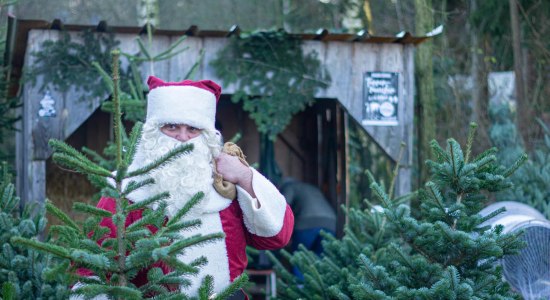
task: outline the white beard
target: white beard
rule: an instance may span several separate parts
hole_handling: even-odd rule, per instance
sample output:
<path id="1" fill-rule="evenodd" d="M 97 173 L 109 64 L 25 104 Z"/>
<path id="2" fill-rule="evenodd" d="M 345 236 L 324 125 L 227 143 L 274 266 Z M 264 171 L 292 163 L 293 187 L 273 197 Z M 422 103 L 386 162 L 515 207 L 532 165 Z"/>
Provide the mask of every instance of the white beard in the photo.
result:
<path id="1" fill-rule="evenodd" d="M 203 199 L 185 216 L 190 218 L 202 214 L 211 199 L 211 194 L 217 193 L 212 188 L 213 179 L 212 174 L 213 166 L 212 161 L 213 153 L 218 154 L 221 147 L 218 136 L 214 133 L 204 132 L 199 136 L 187 142 L 183 143 L 162 133 L 157 125 L 144 123 L 142 136 L 137 147 L 134 159 L 128 170 L 133 171 L 151 163 L 178 146 L 189 144 L 193 144 L 194 148 L 191 152 L 181 155 L 176 159 L 149 173 L 132 179 L 138 181 L 153 177 L 155 183 L 141 188 L 129 194 L 128 198 L 136 203 L 163 192 L 169 192 L 170 196 L 167 201 L 167 217 L 172 216 L 188 202 L 196 193 L 201 192 L 205 194 Z"/>

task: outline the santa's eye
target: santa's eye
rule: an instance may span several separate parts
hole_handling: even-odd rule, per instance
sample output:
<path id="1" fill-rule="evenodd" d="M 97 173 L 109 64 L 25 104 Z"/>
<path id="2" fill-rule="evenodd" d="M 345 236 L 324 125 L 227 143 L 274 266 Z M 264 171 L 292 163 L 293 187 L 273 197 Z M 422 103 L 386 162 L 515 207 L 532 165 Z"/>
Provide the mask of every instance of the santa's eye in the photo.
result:
<path id="1" fill-rule="evenodd" d="M 188 129 L 189 132 L 192 133 L 200 133 L 201 131 L 200 129 L 195 127 L 189 126 Z"/>
<path id="2" fill-rule="evenodd" d="M 172 131 L 176 130 L 180 127 L 176 124 L 166 124 L 162 126 L 162 129 L 170 131 Z"/>

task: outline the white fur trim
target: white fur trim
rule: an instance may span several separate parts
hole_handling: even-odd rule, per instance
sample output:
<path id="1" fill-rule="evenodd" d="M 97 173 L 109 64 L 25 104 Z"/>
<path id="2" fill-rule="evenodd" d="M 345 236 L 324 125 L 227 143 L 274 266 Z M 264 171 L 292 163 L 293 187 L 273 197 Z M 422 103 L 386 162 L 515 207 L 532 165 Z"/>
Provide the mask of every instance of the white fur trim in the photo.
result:
<path id="1" fill-rule="evenodd" d="M 221 211 L 230 206 L 233 200 L 222 197 L 214 188 L 215 187 L 211 186 L 211 189 L 208 194 L 209 196 L 208 202 L 206 204 L 203 209 L 203 213 L 212 213 Z"/>
<path id="2" fill-rule="evenodd" d="M 202 129 L 209 129 L 214 130 L 216 107 L 216 98 L 214 94 L 210 92 L 200 88 L 192 86 L 165 86 L 158 87 L 150 91 L 148 95 L 147 116 L 147 122 L 152 122 L 157 125 L 170 123 L 177 124 L 185 124 Z"/>
<path id="3" fill-rule="evenodd" d="M 286 202 L 284 197 L 271 182 L 256 170 L 251 168 L 253 172 L 252 187 L 257 198 L 254 198 L 243 189 L 237 185 L 237 197 L 240 206 L 243 212 L 244 223 L 249 232 L 264 237 L 271 237 L 277 235 L 283 227 L 284 216 L 286 211 Z"/>
<path id="4" fill-rule="evenodd" d="M 184 263 L 188 263 L 202 256 L 206 257 L 208 262 L 205 266 L 201 267 L 197 276 L 187 277 L 191 282 L 191 286 L 187 288 L 182 287 L 182 292 L 191 297 L 196 297 L 198 290 L 202 281 L 206 275 L 211 275 L 214 279 L 214 284 L 213 293 L 219 293 L 230 284 L 229 262 L 226 245 L 224 239 L 220 239 L 209 243 L 201 247 L 195 246 L 186 249 L 185 253 L 177 257 Z M 188 237 L 199 234 L 203 235 L 223 232 L 223 229 L 219 213 L 202 214 L 200 218 L 203 224 L 199 227 L 189 231 L 183 231 L 182 234 L 184 237 Z"/>

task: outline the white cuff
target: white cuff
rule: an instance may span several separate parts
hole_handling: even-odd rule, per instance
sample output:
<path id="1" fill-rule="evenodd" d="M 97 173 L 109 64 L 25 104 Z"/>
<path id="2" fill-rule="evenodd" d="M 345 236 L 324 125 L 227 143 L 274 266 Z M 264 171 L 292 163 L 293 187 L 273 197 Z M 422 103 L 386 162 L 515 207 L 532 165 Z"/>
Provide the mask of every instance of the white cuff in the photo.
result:
<path id="1" fill-rule="evenodd" d="M 253 190 L 257 198 L 253 198 L 250 194 L 237 185 L 237 199 L 243 212 L 244 223 L 250 233 L 264 237 L 271 237 L 277 235 L 282 228 L 286 209 L 286 202 L 284 196 L 280 194 L 276 187 L 266 178 L 255 169 L 251 168 L 253 174 L 252 185 Z"/>

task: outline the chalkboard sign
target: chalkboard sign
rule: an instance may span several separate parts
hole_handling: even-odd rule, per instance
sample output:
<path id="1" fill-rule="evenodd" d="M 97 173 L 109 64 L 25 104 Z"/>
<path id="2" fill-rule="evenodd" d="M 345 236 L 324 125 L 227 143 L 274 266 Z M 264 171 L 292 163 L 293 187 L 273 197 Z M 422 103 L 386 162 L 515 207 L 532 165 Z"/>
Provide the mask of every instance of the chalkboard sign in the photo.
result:
<path id="1" fill-rule="evenodd" d="M 398 92 L 398 73 L 394 72 L 366 72 L 364 76 L 363 87 L 364 92 L 363 103 L 363 115 L 362 124 L 365 125 L 390 126 L 394 126 L 398 125 L 398 105 L 399 101 Z"/>

